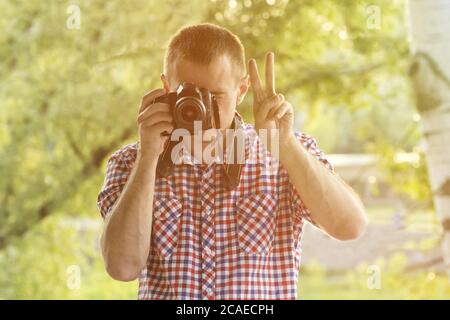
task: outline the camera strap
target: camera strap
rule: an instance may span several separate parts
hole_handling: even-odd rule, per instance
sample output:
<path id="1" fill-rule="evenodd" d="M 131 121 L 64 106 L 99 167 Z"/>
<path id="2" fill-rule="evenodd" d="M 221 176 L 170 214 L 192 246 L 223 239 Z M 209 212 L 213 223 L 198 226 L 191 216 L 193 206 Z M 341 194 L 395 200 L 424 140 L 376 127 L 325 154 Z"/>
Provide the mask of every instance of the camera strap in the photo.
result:
<path id="1" fill-rule="evenodd" d="M 244 150 L 238 150 L 237 146 L 238 146 L 237 136 L 238 135 L 234 134 L 233 141 L 233 146 L 234 150 L 233 155 L 234 158 L 232 163 L 227 162 L 222 165 L 225 185 L 225 189 L 232 190 L 238 186 L 240 182 L 240 178 L 243 165 L 243 163 L 239 163 L 238 159 L 238 152 Z M 235 115 L 233 125 L 234 130 L 238 129 L 242 129 L 243 126 L 241 118 L 236 114 Z"/>
<path id="2" fill-rule="evenodd" d="M 227 162 L 222 164 L 225 188 L 228 190 L 232 190 L 238 186 L 240 182 L 241 171 L 244 164 L 242 163 L 238 163 L 238 152 L 243 150 L 237 150 L 237 136 L 235 133 L 233 139 L 233 144 L 234 152 L 233 154 L 234 158 L 232 163 Z M 173 170 L 174 164 L 171 158 L 171 152 L 174 146 L 180 142 L 178 141 L 173 141 L 170 139 L 166 142 L 164 150 L 159 157 L 157 168 L 157 177 L 166 177 L 172 174 Z M 239 129 L 243 127 L 242 119 L 236 114 L 233 121 L 233 129 Z"/>
<path id="3" fill-rule="evenodd" d="M 169 138 L 165 145 L 164 150 L 160 155 L 158 161 L 156 172 L 158 177 L 165 177 L 172 174 L 173 172 L 173 166 L 174 166 L 173 162 L 171 158 L 171 152 L 174 146 L 180 142 L 178 141 L 172 141 L 169 136 Z"/>

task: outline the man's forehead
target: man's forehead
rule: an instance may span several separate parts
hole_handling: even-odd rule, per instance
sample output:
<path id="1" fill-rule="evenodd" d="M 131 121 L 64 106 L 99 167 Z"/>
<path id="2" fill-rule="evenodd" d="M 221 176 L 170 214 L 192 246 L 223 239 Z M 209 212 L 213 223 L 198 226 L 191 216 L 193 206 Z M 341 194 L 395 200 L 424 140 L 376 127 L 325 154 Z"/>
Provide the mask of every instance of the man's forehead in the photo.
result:
<path id="1" fill-rule="evenodd" d="M 180 59 L 176 62 L 172 71 L 173 72 L 171 86 L 177 86 L 184 82 L 190 82 L 200 87 L 206 88 L 215 94 L 226 93 L 233 84 L 235 80 L 235 76 L 234 67 L 227 56 L 221 56 L 207 65 L 193 62 L 186 59 Z"/>

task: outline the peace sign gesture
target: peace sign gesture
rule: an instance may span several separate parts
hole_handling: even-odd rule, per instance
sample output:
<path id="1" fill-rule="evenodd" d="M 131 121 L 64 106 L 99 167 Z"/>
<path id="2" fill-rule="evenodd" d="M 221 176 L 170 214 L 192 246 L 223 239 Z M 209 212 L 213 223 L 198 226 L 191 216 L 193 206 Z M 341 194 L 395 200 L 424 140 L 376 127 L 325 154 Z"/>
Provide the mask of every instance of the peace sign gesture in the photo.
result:
<path id="1" fill-rule="evenodd" d="M 283 94 L 276 94 L 275 85 L 275 76 L 274 55 L 273 51 L 266 54 L 265 69 L 265 87 L 262 86 L 256 62 L 253 58 L 249 60 L 249 73 L 253 96 L 253 112 L 255 120 L 255 128 L 259 133 L 259 129 L 279 129 L 279 137 L 282 142 L 292 133 L 293 125 L 293 109 L 291 104 L 285 100 Z"/>

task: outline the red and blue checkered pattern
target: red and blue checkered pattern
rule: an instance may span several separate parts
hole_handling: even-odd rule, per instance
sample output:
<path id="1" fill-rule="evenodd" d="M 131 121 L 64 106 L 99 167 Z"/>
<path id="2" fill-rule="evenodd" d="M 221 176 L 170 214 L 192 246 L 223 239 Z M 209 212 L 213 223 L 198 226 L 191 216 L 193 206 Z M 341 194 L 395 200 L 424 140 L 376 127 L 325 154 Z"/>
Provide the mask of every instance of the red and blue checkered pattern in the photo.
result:
<path id="1" fill-rule="evenodd" d="M 302 227 L 305 219 L 313 223 L 308 210 L 301 200 L 301 189 L 297 192 L 282 165 L 268 153 L 252 126 L 247 124 L 244 128 L 246 135 L 245 145 L 246 161 L 242 171 L 240 185 L 230 192 L 221 182 L 223 173 L 219 164 L 213 163 L 209 166 L 190 163 L 175 165 L 173 175 L 156 179 L 153 203 L 152 242 L 147 264 L 140 274 L 138 299 L 296 299 L 298 274 L 300 264 Z M 123 189 L 136 158 L 138 146 L 137 142 L 128 145 L 115 152 L 108 161 L 105 180 L 98 197 L 98 206 L 103 218 L 107 215 Z M 296 138 L 333 173 L 333 168 L 318 148 L 315 139 L 304 133 L 296 132 Z M 183 156 L 190 157 L 186 152 Z"/>

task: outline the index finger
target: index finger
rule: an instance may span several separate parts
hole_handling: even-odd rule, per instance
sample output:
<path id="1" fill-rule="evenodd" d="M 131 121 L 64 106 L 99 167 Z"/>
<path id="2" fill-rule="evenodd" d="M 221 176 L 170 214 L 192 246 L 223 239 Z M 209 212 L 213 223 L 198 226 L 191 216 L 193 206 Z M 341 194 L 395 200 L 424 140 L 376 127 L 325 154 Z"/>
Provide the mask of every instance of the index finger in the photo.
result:
<path id="1" fill-rule="evenodd" d="M 253 93 L 256 93 L 262 91 L 262 88 L 259 74 L 257 66 L 255 59 L 250 59 L 249 64 L 249 72 L 251 85 L 252 87 Z"/>
<path id="2" fill-rule="evenodd" d="M 154 99 L 161 96 L 166 93 L 165 89 L 156 89 L 147 93 L 143 96 L 142 100 L 138 114 L 140 114 L 148 105 L 152 103 Z"/>
<path id="3" fill-rule="evenodd" d="M 266 89 L 269 94 L 270 95 L 274 95 L 276 94 L 275 89 L 275 76 L 274 57 L 274 53 L 269 51 L 266 55 L 265 71 L 266 83 Z"/>

